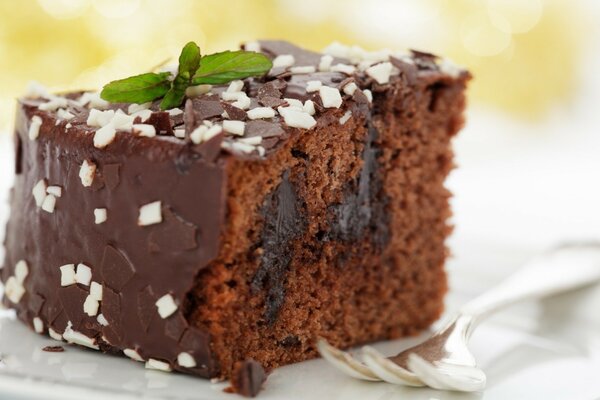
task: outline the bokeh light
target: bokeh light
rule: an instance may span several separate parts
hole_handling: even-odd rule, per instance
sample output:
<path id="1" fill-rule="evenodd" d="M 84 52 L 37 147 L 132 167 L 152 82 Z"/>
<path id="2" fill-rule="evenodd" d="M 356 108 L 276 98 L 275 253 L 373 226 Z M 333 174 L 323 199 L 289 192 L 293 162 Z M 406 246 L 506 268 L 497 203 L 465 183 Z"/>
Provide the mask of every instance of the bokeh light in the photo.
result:
<path id="1" fill-rule="evenodd" d="M 55 90 L 98 88 L 109 80 L 145 71 L 169 57 L 174 58 L 185 41 L 195 40 L 205 53 L 236 47 L 243 41 L 258 38 L 284 38 L 317 50 L 335 40 L 360 45 L 369 49 L 385 48 L 396 49 L 415 48 L 439 53 L 469 67 L 476 77 L 471 86 L 471 101 L 484 103 L 528 117 L 543 115 L 554 104 L 567 100 L 577 84 L 576 70 L 586 31 L 595 22 L 586 20 L 573 1 L 567 4 L 559 0 L 349 0 L 342 2 L 331 0 L 218 0 L 48 0 L 26 1 L 0 0 L 0 86 L 0 131 L 10 129 L 14 112 L 14 99 L 22 93 L 30 80 L 37 80 Z"/>

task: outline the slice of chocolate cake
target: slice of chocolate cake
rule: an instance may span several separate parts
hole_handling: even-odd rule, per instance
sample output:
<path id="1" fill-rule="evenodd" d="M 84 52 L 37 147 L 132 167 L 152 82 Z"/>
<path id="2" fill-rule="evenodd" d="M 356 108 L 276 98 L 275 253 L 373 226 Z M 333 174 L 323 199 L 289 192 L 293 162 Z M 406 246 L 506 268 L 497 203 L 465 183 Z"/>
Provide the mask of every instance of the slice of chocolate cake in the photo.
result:
<path id="1" fill-rule="evenodd" d="M 442 184 L 452 165 L 450 142 L 463 123 L 464 89 L 471 75 L 432 55 L 419 52 L 406 54 L 376 53 L 334 44 L 323 54 L 303 50 L 284 41 L 249 42 L 245 49 L 262 52 L 274 61 L 268 75 L 222 85 L 192 87 L 181 107 L 160 111 L 158 100 L 147 104 L 108 103 L 93 93 L 49 94 L 39 88 L 19 101 L 15 134 L 16 180 L 11 196 L 12 210 L 6 236 L 6 256 L 1 276 L 5 286 L 4 304 L 17 309 L 18 317 L 39 333 L 106 352 L 122 353 L 155 369 L 181 371 L 207 377 L 230 377 L 235 365 L 251 358 L 268 369 L 317 356 L 315 341 L 320 336 L 339 347 L 414 334 L 429 326 L 442 312 L 447 283 L 443 267 L 447 252 L 444 242 L 449 232 L 449 194 Z"/>

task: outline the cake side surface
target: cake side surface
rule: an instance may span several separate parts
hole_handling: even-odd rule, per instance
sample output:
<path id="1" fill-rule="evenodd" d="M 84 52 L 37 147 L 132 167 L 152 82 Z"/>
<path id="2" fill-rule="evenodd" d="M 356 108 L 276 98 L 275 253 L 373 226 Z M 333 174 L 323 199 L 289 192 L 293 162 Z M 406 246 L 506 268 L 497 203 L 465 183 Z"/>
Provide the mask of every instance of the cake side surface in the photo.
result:
<path id="1" fill-rule="evenodd" d="M 269 368 L 316 357 L 316 338 L 322 337 L 339 347 L 414 334 L 427 327 L 441 315 L 447 284 L 443 267 L 447 252 L 444 242 L 452 229 L 448 224 L 450 195 L 442 183 L 452 167 L 451 139 L 463 125 L 464 91 L 467 78 L 457 79 L 434 70 L 422 74 L 411 81 L 407 77 L 374 94 L 372 108 L 364 108 L 368 103 L 348 101 L 348 109 L 327 111 L 321 116 L 335 122 L 308 134 L 294 136 L 274 154 L 271 163 L 263 164 L 241 160 L 231 164 L 228 173 L 228 211 L 231 224 L 225 233 L 219 258 L 200 274 L 191 299 L 190 314 L 192 322 L 209 329 L 214 338 L 212 344 L 223 375 L 227 376 L 238 359 L 253 358 Z M 339 122 L 349 109 L 352 115 L 343 124 Z"/>
<path id="2" fill-rule="evenodd" d="M 108 352 L 123 353 L 153 369 L 176 370 L 206 377 L 229 377 L 236 362 L 252 357 L 268 368 L 315 357 L 314 340 L 321 335 L 340 347 L 413 333 L 428 326 L 440 314 L 446 285 L 443 267 L 449 210 L 443 181 L 451 165 L 450 139 L 461 126 L 467 72 L 445 69 L 440 61 L 423 53 L 398 58 L 385 55 L 368 62 L 375 67 L 391 60 L 383 75 L 336 49 L 331 56 L 308 52 L 282 41 L 260 42 L 261 51 L 273 58 L 292 55 L 296 66 L 275 66 L 269 75 L 191 95 L 184 107 L 160 112 L 157 102 L 144 105 L 106 104 L 86 92 L 61 95 L 40 94 L 20 101 L 15 131 L 16 179 L 11 195 L 11 213 L 5 241 L 6 255 L 0 275 L 6 287 L 4 303 L 16 309 L 18 317 L 36 330 L 54 338 Z"/>

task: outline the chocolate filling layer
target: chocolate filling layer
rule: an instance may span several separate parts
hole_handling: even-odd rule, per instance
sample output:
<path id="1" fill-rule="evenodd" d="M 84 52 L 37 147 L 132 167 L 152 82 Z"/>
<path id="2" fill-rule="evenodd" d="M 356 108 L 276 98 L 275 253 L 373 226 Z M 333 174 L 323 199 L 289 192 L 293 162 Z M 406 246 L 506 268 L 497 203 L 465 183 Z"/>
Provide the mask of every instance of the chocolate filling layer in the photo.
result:
<path id="1" fill-rule="evenodd" d="M 286 170 L 283 174 L 281 183 L 267 198 L 261 211 L 265 221 L 261 237 L 263 251 L 259 268 L 252 281 L 252 290 L 256 292 L 260 290 L 266 290 L 264 318 L 269 325 L 273 324 L 276 320 L 280 309 L 285 299 L 285 292 L 286 276 L 292 256 L 292 241 L 304 235 L 305 221 L 302 215 L 302 206 L 293 184 L 290 180 L 290 171 Z"/>
<path id="2" fill-rule="evenodd" d="M 368 234 L 369 239 L 381 250 L 389 240 L 389 230 L 385 213 L 385 209 L 389 200 L 382 190 L 383 182 L 379 171 L 378 158 L 382 152 L 375 142 L 379 136 L 379 132 L 372 123 L 368 121 L 368 131 L 362 156 L 363 166 L 358 177 L 346 184 L 344 200 L 341 204 L 331 206 L 330 239 L 354 242 L 361 240 Z"/>

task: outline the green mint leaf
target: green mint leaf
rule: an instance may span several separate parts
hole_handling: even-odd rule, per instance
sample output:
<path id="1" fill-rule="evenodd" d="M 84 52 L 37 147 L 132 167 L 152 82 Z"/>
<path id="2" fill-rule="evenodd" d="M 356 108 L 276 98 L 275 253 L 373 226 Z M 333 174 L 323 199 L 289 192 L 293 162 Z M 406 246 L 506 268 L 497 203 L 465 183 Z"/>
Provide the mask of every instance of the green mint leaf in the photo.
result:
<path id="1" fill-rule="evenodd" d="M 159 98 L 165 95 L 169 89 L 171 85 L 169 78 L 171 74 L 167 71 L 162 73 L 147 73 L 119 80 L 113 81 L 104 86 L 100 95 L 102 99 L 111 102 L 125 102 L 142 104 Z"/>
<path id="2" fill-rule="evenodd" d="M 172 83 L 171 87 L 165 95 L 160 105 L 161 109 L 164 110 L 180 106 L 183 101 L 187 87 L 191 85 L 191 79 L 195 72 L 199 67 L 201 59 L 200 49 L 194 42 L 190 42 L 185 45 L 180 54 L 179 61 L 178 73 Z"/>
<path id="3" fill-rule="evenodd" d="M 271 59 L 260 53 L 241 51 L 226 51 L 205 56 L 201 58 L 200 66 L 193 77 L 192 81 L 192 85 L 207 84 L 224 84 L 237 79 L 243 79 L 248 77 L 265 75 L 272 67 Z"/>
<path id="4" fill-rule="evenodd" d="M 195 42 L 189 42 L 183 48 L 179 58 L 178 74 L 188 73 L 191 78 L 195 72 L 199 67 L 201 59 L 201 54 L 200 49 Z"/>

